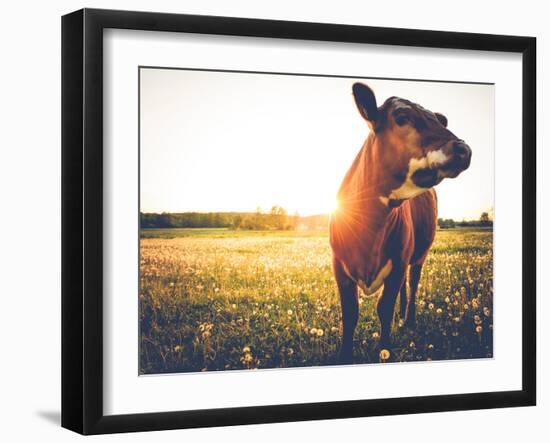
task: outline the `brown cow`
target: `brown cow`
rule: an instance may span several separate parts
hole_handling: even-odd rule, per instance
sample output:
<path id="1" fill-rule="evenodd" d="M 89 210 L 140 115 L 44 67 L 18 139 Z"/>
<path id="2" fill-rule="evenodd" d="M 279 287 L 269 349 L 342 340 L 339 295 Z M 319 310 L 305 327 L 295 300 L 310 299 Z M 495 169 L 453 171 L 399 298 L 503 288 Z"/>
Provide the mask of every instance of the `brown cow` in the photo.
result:
<path id="1" fill-rule="evenodd" d="M 338 193 L 339 208 L 332 214 L 330 224 L 330 241 L 333 252 L 333 268 L 341 299 L 343 334 L 339 360 L 346 364 L 353 361 L 353 336 L 358 318 L 358 285 L 366 295 L 373 295 L 383 286 L 383 290 L 377 301 L 377 311 L 381 324 L 380 347 L 388 347 L 390 339 L 391 325 L 397 294 L 401 291 L 401 314 L 407 326 L 413 327 L 415 320 L 415 298 L 423 264 L 434 239 L 437 219 L 437 198 L 433 187 L 447 177 L 454 178 L 470 166 L 471 149 L 447 129 L 447 119 L 441 114 L 428 111 L 419 105 L 398 97 L 390 97 L 378 108 L 373 90 L 361 83 L 355 83 L 352 89 L 357 108 L 370 127 L 370 133 L 343 181 Z M 407 297 L 406 274 L 409 266 L 409 293 Z"/>

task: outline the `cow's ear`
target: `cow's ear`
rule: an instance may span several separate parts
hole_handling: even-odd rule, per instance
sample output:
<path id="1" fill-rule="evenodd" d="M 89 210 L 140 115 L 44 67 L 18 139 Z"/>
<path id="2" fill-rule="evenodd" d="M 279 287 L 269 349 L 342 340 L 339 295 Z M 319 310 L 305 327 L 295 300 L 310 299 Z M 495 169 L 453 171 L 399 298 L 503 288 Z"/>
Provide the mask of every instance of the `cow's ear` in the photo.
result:
<path id="1" fill-rule="evenodd" d="M 447 127 L 448 123 L 448 121 L 446 117 L 443 114 L 436 112 L 435 115 L 439 122 L 445 127 Z"/>
<path id="2" fill-rule="evenodd" d="M 373 124 L 376 122 L 378 115 L 378 108 L 376 103 L 376 99 L 373 91 L 367 85 L 358 82 L 353 84 L 352 88 L 353 94 L 357 108 L 362 117 L 370 123 Z"/>

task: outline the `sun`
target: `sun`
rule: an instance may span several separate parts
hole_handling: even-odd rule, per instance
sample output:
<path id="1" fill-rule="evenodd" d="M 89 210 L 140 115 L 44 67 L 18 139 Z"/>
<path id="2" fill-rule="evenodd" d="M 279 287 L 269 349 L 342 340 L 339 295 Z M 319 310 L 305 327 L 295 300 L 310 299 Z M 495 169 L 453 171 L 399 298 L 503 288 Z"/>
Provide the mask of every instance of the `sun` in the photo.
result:
<path id="1" fill-rule="evenodd" d="M 332 203 L 330 209 L 330 214 L 335 214 L 333 213 L 337 212 L 340 207 L 340 203 L 338 199 L 336 198 L 335 198 Z"/>

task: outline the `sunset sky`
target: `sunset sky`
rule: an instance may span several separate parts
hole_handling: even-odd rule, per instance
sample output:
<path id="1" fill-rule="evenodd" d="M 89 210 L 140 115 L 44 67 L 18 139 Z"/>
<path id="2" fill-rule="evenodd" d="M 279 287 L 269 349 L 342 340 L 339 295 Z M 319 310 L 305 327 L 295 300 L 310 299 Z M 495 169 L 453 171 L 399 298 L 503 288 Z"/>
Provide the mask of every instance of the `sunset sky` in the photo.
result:
<path id="1" fill-rule="evenodd" d="M 494 86 L 406 81 L 340 78 L 155 69 L 142 68 L 140 75 L 140 203 L 142 212 L 231 211 L 255 211 L 258 206 L 267 211 L 274 205 L 281 205 L 290 213 L 305 215 L 327 213 L 334 207 L 336 193 L 345 174 L 368 134 L 368 126 L 356 110 L 350 88 L 355 81 L 363 81 L 375 91 L 379 105 L 392 94 L 408 99 L 447 116 L 450 130 L 469 144 L 473 151 L 471 167 L 455 179 L 446 179 L 436 187 L 439 197 L 439 217 L 459 219 L 478 219 L 481 212 L 493 208 L 494 192 Z"/>

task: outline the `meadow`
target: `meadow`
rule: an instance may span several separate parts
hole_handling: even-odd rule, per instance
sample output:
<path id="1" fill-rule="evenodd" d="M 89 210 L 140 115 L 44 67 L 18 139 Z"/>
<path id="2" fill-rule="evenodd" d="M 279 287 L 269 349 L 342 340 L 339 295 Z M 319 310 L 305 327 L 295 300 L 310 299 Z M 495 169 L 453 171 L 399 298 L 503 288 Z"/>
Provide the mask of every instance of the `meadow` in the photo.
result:
<path id="1" fill-rule="evenodd" d="M 246 231 L 215 229 L 146 229 L 141 231 L 140 250 L 140 374 L 293 367 L 339 364 L 336 357 L 340 340 L 340 302 L 331 267 L 331 252 L 326 231 Z M 354 363 L 375 363 L 480 358 L 491 358 L 493 350 L 493 249 L 491 229 L 437 230 L 435 242 L 424 267 L 417 298 L 417 326 L 414 331 L 402 327 L 397 300 L 392 333 L 392 346 L 386 350 L 379 350 L 379 323 L 376 315 L 375 298 L 360 296 L 360 310 L 354 345 Z"/>

